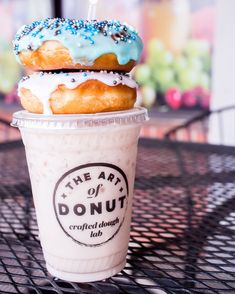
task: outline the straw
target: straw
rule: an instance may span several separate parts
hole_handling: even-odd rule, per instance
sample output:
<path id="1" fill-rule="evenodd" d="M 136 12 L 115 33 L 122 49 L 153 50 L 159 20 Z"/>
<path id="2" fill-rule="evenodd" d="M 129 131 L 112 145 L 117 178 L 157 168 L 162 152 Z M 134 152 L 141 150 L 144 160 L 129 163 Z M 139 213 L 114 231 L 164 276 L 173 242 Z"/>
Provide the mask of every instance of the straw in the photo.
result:
<path id="1" fill-rule="evenodd" d="M 88 15 L 87 19 L 90 20 L 95 20 L 96 18 L 96 8 L 98 0 L 89 0 L 89 4 Z"/>

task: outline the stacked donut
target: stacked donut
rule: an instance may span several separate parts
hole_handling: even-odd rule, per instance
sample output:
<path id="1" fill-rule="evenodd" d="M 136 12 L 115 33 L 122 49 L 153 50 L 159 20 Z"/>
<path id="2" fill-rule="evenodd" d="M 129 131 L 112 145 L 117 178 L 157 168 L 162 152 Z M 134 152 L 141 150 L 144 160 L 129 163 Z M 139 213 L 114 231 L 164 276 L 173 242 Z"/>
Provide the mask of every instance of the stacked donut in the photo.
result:
<path id="1" fill-rule="evenodd" d="M 138 61 L 143 47 L 142 41 L 135 30 L 131 27 L 118 21 L 89 21 L 58 18 L 48 18 L 41 21 L 35 21 L 30 25 L 23 26 L 17 33 L 13 44 L 17 60 L 26 68 L 35 72 L 31 75 L 24 77 L 19 83 L 18 92 L 23 106 L 28 112 L 50 114 L 67 114 L 92 113 L 125 110 L 133 107 L 136 99 L 137 83 L 130 77 L 129 73 Z"/>

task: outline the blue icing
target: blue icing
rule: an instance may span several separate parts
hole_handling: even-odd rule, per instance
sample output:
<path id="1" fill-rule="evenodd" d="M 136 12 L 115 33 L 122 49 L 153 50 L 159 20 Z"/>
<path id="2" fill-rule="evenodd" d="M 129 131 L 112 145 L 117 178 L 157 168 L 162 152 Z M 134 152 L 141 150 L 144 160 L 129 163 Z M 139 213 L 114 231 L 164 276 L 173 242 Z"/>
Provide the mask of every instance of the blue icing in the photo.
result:
<path id="1" fill-rule="evenodd" d="M 138 61 L 143 48 L 143 43 L 135 30 L 129 26 L 121 24 L 119 21 L 87 21 L 79 20 L 61 19 L 57 18 L 53 19 L 48 18 L 48 19 L 34 22 L 30 25 L 25 26 L 17 32 L 14 43 L 13 43 L 16 56 L 22 51 L 27 50 L 37 50 L 45 41 L 52 40 L 60 41 L 69 51 L 74 63 L 92 64 L 96 58 L 104 54 L 113 53 L 117 56 L 118 62 L 122 65 L 127 63 L 131 60 Z"/>

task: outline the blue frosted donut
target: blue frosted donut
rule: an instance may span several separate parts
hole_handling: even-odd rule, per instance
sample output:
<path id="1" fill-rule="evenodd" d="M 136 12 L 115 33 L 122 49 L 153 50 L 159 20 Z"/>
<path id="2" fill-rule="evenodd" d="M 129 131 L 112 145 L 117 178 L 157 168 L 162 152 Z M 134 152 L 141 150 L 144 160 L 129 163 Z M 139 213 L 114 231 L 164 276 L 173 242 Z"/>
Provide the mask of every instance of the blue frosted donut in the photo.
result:
<path id="1" fill-rule="evenodd" d="M 138 61 L 143 48 L 143 44 L 137 32 L 130 26 L 126 24 L 122 24 L 118 21 L 96 21 L 78 20 L 59 18 L 49 18 L 39 21 L 34 21 L 32 24 L 24 26 L 17 32 L 13 44 L 15 53 L 19 62 L 27 68 L 34 70 L 78 69 L 106 70 L 125 71 L 130 71 Z"/>

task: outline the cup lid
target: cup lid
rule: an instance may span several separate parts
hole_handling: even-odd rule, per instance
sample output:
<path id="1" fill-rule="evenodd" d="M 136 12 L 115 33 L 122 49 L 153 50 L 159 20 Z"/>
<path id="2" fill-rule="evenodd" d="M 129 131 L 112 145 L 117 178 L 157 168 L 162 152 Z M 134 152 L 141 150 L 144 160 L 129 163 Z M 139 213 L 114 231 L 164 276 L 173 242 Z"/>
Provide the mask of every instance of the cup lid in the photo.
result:
<path id="1" fill-rule="evenodd" d="M 108 112 L 92 114 L 70 114 L 62 115 L 58 114 L 50 115 L 38 114 L 30 113 L 27 111 L 19 111 L 14 113 L 11 125 L 14 127 L 22 128 L 53 129 L 76 129 L 96 127 L 105 126 L 126 125 L 135 124 L 140 124 L 149 119 L 148 114 L 146 109 L 142 107 L 136 107 L 129 110 L 122 111 Z"/>

